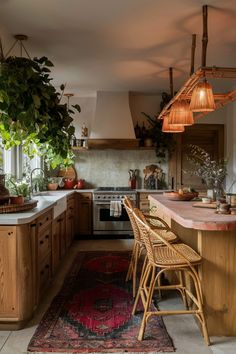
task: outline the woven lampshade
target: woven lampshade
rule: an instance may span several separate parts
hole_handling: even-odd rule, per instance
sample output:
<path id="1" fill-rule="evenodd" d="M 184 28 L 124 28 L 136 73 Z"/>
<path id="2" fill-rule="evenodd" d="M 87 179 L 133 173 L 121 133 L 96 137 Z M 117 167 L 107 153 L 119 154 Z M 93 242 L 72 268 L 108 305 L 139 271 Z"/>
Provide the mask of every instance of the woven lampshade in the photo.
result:
<path id="1" fill-rule="evenodd" d="M 163 120 L 162 127 L 162 132 L 171 133 L 180 133 L 184 132 L 185 128 L 183 125 L 173 125 L 169 124 L 168 119 L 169 121 L 169 115 L 166 115 Z"/>
<path id="2" fill-rule="evenodd" d="M 190 112 L 188 101 L 184 100 L 180 100 L 174 102 L 171 108 L 168 122 L 170 125 L 179 126 L 188 126 L 194 124 L 193 114 L 191 110 Z"/>
<path id="3" fill-rule="evenodd" d="M 190 106 L 190 110 L 194 112 L 207 112 L 214 111 L 216 108 L 212 88 L 210 84 L 205 80 L 206 81 L 200 82 L 194 87 L 191 98 Z"/>

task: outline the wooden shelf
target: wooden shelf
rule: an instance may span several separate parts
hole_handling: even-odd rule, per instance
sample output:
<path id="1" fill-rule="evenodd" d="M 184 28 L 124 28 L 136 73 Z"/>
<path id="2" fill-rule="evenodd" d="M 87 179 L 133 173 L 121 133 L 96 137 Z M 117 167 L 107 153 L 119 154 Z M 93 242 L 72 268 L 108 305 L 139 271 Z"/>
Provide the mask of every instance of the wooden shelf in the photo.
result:
<path id="1" fill-rule="evenodd" d="M 88 147 L 78 147 L 72 146 L 72 150 L 79 151 L 84 151 L 88 150 Z"/>

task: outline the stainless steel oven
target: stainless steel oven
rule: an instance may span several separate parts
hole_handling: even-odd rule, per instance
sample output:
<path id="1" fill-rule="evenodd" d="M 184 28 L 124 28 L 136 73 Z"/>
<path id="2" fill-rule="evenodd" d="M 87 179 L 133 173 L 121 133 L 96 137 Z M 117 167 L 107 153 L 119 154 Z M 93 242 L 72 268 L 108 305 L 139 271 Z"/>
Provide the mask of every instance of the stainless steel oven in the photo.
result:
<path id="1" fill-rule="evenodd" d="M 93 198 L 93 234 L 102 234 L 106 235 L 111 234 L 132 234 L 132 228 L 130 223 L 129 218 L 123 205 L 122 200 L 127 194 L 136 206 L 136 191 L 132 190 L 127 187 L 100 187 L 94 191 Z M 111 201 L 121 202 L 121 208 L 119 216 L 111 216 Z"/>

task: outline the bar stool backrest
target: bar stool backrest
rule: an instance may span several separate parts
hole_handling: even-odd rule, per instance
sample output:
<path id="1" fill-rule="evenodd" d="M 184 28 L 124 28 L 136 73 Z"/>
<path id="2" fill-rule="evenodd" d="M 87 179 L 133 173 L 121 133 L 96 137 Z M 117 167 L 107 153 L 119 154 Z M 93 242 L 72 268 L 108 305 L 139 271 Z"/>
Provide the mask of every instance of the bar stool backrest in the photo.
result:
<path id="1" fill-rule="evenodd" d="M 129 217 L 132 228 L 133 229 L 134 237 L 138 242 L 143 242 L 144 244 L 144 240 L 141 239 L 141 237 L 139 229 L 134 216 L 133 213 L 134 208 L 130 199 L 126 196 L 125 195 L 123 202 L 123 204 L 127 213 Z"/>

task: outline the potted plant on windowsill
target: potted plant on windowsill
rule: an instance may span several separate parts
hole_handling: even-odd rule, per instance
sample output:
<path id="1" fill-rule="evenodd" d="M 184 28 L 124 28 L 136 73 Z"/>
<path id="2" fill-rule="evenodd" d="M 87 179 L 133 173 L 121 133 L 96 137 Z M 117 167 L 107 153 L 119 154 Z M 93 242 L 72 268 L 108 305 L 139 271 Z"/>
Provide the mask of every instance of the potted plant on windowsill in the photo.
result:
<path id="1" fill-rule="evenodd" d="M 22 180 L 17 181 L 14 176 L 8 176 L 6 180 L 6 185 L 9 190 L 10 194 L 10 203 L 13 204 L 22 204 L 30 199 L 30 186 L 26 181 Z"/>
<path id="2" fill-rule="evenodd" d="M 46 57 L 32 59 L 21 57 L 14 57 L 12 56 L 5 58 L 0 45 L 0 134 L 3 146 L 6 149 L 22 144 L 25 153 L 31 158 L 36 154 L 43 155 L 47 163 L 53 168 L 59 165 L 66 166 L 73 164 L 74 160 L 74 154 L 72 153 L 70 143 L 74 136 L 74 129 L 71 115 L 74 111 L 68 108 L 66 104 L 61 104 L 60 100 L 64 91 L 64 85 L 61 86 L 62 93 L 58 93 L 51 83 L 50 73 L 50 69 L 53 65 L 51 61 Z M 74 105 L 73 108 L 80 112 L 80 105 Z"/>
<path id="3" fill-rule="evenodd" d="M 58 178 L 56 177 L 49 177 L 48 180 L 47 185 L 47 189 L 50 190 L 57 190 L 59 185 L 58 180 Z"/>

